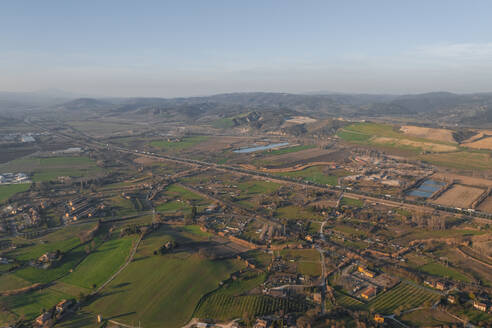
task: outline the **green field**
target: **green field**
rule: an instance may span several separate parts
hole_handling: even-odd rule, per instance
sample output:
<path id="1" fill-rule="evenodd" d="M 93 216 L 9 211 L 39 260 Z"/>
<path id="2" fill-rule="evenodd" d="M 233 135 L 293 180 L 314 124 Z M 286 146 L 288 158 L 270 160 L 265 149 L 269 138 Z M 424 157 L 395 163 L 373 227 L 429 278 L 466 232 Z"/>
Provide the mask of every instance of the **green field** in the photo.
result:
<path id="1" fill-rule="evenodd" d="M 436 165 L 441 166 L 448 167 L 460 170 L 488 170 L 492 169 L 492 159 L 490 156 L 490 152 L 477 151 L 469 150 L 464 150 L 462 151 L 445 153 L 435 154 L 422 154 L 418 155 L 418 159 Z"/>
<path id="2" fill-rule="evenodd" d="M 338 178 L 344 175 L 341 171 L 340 174 L 332 175 L 325 174 L 323 171 L 323 166 L 313 166 L 300 171 L 277 173 L 277 175 L 294 178 L 302 178 L 305 180 L 310 181 L 316 183 L 329 185 L 334 186 L 338 184 Z"/>
<path id="3" fill-rule="evenodd" d="M 63 254 L 60 262 L 55 264 L 51 267 L 47 269 L 38 268 L 29 266 L 27 266 L 15 271 L 16 272 L 12 273 L 21 278 L 34 283 L 47 283 L 60 278 L 69 273 L 71 269 L 74 269 L 81 259 L 83 259 L 86 254 L 83 246 L 79 246 Z"/>
<path id="4" fill-rule="evenodd" d="M 343 197 L 340 203 L 342 205 L 354 207 L 363 207 L 364 203 L 363 201 L 356 199 L 347 197 Z"/>
<path id="5" fill-rule="evenodd" d="M 462 170 L 488 170 L 492 169 L 492 160 L 489 155 L 489 151 L 476 150 L 460 147 L 455 144 L 415 137 L 410 136 L 395 130 L 392 125 L 372 123 L 356 123 L 339 130 L 336 134 L 342 139 L 352 143 L 369 145 L 382 147 L 386 149 L 397 149 L 409 151 L 419 159 L 430 164 Z M 442 146 L 448 146 L 449 149 L 439 149 L 440 144 Z"/>
<path id="6" fill-rule="evenodd" d="M 185 150 L 194 146 L 202 142 L 209 140 L 209 136 L 188 136 L 190 137 L 185 137 L 180 140 L 176 142 L 164 140 L 158 140 L 150 142 L 150 146 L 164 150 L 172 150 L 174 151 Z"/>
<path id="7" fill-rule="evenodd" d="M 226 129 L 234 127 L 234 123 L 232 119 L 230 118 L 223 118 L 212 122 L 212 126 L 219 129 Z"/>
<path id="8" fill-rule="evenodd" d="M 43 158 L 29 157 L 15 160 L 2 165 L 0 165 L 0 169 L 15 172 L 27 172 L 32 173 L 32 181 L 37 182 L 48 181 L 57 179 L 59 176 L 84 177 L 98 175 L 104 172 L 104 170 L 96 165 L 96 162 L 88 157 L 84 156 L 78 157 L 62 156 L 60 157 L 49 157 Z"/>
<path id="9" fill-rule="evenodd" d="M 268 296 L 262 295 L 232 296 L 220 294 L 215 294 L 206 298 L 200 305 L 194 315 L 195 316 L 202 319 L 212 318 L 216 320 L 224 321 L 236 318 L 242 318 L 246 312 L 250 317 L 272 314 L 282 309 L 285 313 L 294 312 L 299 312 L 304 311 L 308 308 L 306 304 L 282 298 L 275 298 Z"/>
<path id="10" fill-rule="evenodd" d="M 71 296 L 48 288 L 40 290 L 17 295 L 0 297 L 0 301 L 8 306 L 9 310 L 19 317 L 23 316 L 27 319 L 31 320 L 41 313 L 41 309 L 48 309 L 63 299 L 69 299 Z"/>
<path id="11" fill-rule="evenodd" d="M 31 283 L 30 282 L 11 274 L 10 274 L 5 273 L 0 275 L 0 291 L 13 290 L 31 285 Z"/>
<path id="12" fill-rule="evenodd" d="M 159 204 L 156 208 L 157 211 L 162 212 L 172 212 L 181 211 L 185 213 L 190 213 L 193 206 L 197 206 L 198 209 L 202 209 L 211 203 L 206 199 L 200 195 L 181 186 L 173 184 L 167 187 L 164 192 L 168 196 L 173 199 L 165 203 Z"/>
<path id="13" fill-rule="evenodd" d="M 268 194 L 272 193 L 276 191 L 280 188 L 281 184 L 266 181 L 254 180 L 250 180 L 252 181 L 243 182 L 239 184 L 238 185 L 239 190 L 240 189 L 242 193 L 251 195 L 260 194 Z"/>
<path id="14" fill-rule="evenodd" d="M 368 307 L 379 313 L 388 314 L 393 313 L 394 310 L 400 307 L 403 309 L 409 309 L 421 306 L 425 303 L 431 305 L 440 299 L 440 294 L 419 286 L 417 286 L 411 283 L 404 281 L 388 291 L 378 295 L 368 303 Z"/>
<path id="15" fill-rule="evenodd" d="M 228 278 L 230 274 L 243 266 L 234 260 L 211 261 L 185 251 L 166 255 L 156 255 L 152 254 L 167 240 L 175 238 L 180 245 L 191 240 L 207 240 L 204 236 L 195 234 L 191 227 L 180 232 L 176 230 L 165 231 L 161 230 L 153 233 L 143 240 L 134 259 L 128 266 L 104 291 L 101 296 L 85 309 L 93 313 L 101 313 L 106 318 L 114 318 L 118 321 L 129 324 L 140 321 L 143 327 L 179 327 L 183 325 L 190 319 L 193 312 L 201 297 L 219 286 L 219 282 Z"/>
<path id="16" fill-rule="evenodd" d="M 125 237 L 123 238 L 110 240 L 102 244 L 98 249 L 87 256 L 76 268 L 74 272 L 63 278 L 62 282 L 90 289 L 94 285 L 99 286 L 111 276 L 125 261 L 129 254 L 134 238 L 132 237 Z"/>
<path id="17" fill-rule="evenodd" d="M 268 155 L 279 155 L 291 153 L 301 151 L 303 150 L 315 148 L 317 146 L 311 145 L 299 145 L 297 146 L 287 147 L 279 149 L 268 151 Z"/>
<path id="18" fill-rule="evenodd" d="M 359 144 L 367 144 L 380 146 L 388 148 L 392 148 L 401 149 L 414 152 L 415 153 L 419 153 L 425 150 L 441 152 L 445 151 L 457 151 L 458 147 L 454 143 L 450 143 L 411 136 L 403 133 L 397 130 L 392 125 L 366 122 L 364 123 L 354 123 L 338 131 L 337 134 L 340 138 L 346 141 Z"/>
<path id="19" fill-rule="evenodd" d="M 297 273 L 313 277 L 320 276 L 321 274 L 321 266 L 320 255 L 318 251 L 314 249 L 284 249 L 279 253 L 284 259 L 288 260 L 292 260 L 296 262 Z"/>
<path id="20" fill-rule="evenodd" d="M 470 278 L 458 271 L 450 267 L 446 267 L 446 266 L 436 262 L 431 262 L 433 263 L 428 263 L 420 267 L 419 270 L 432 275 L 441 277 L 450 278 L 457 281 L 470 282 Z"/>
<path id="21" fill-rule="evenodd" d="M 6 200 L 11 197 L 17 193 L 23 192 L 29 189 L 31 184 L 10 184 L 8 185 L 0 185 L 0 203 Z"/>

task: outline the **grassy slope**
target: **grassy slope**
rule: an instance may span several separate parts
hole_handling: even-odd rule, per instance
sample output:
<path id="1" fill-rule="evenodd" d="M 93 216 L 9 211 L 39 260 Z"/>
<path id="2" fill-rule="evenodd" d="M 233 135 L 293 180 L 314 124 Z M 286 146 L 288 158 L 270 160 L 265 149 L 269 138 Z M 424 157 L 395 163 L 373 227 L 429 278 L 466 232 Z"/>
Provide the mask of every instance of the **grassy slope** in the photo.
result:
<path id="1" fill-rule="evenodd" d="M 230 273 L 239 269 L 240 265 L 235 261 L 230 260 L 220 261 L 210 261 L 185 252 L 163 255 L 153 255 L 153 251 L 159 248 L 164 241 L 169 239 L 169 235 L 161 233 L 155 233 L 150 237 L 144 240 L 133 262 L 108 286 L 103 295 L 87 308 L 91 312 L 104 314 L 105 318 L 119 316 L 116 320 L 126 323 L 141 321 L 143 327 L 180 327 L 188 321 L 200 298 L 206 293 L 217 287 L 220 281 L 228 277 Z M 191 237 L 194 233 L 191 228 L 181 235 Z M 199 239 L 203 239 L 203 236 L 195 236 Z"/>
<path id="2" fill-rule="evenodd" d="M 99 286 L 105 281 L 122 265 L 129 254 L 132 245 L 133 237 L 125 237 L 123 238 L 111 240 L 104 243 L 94 252 L 84 259 L 74 272 L 62 279 L 64 283 L 71 284 L 90 289 L 94 283 Z"/>

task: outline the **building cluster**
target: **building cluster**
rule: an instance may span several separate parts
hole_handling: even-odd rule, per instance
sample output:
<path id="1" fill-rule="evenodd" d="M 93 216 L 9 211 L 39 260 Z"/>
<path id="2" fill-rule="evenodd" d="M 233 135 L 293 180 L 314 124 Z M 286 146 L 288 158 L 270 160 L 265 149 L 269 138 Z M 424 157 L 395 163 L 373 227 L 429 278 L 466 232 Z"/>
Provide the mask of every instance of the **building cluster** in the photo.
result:
<path id="1" fill-rule="evenodd" d="M 338 278 L 338 282 L 353 296 L 363 300 L 367 301 L 375 297 L 380 292 L 388 289 L 397 284 L 399 280 L 385 273 L 378 273 L 361 264 L 353 264 L 348 266 L 343 269 L 340 277 Z"/>
<path id="2" fill-rule="evenodd" d="M 0 135 L 0 144 L 28 143 L 36 141 L 36 137 L 44 135 L 48 135 L 48 133 L 46 132 L 31 132 L 27 133 L 12 133 L 4 134 Z"/>
<path id="3" fill-rule="evenodd" d="M 45 311 L 36 318 L 33 325 L 35 327 L 45 327 L 53 325 L 56 321 L 60 319 L 66 314 L 69 309 L 75 305 L 75 301 L 63 299 L 58 303 L 51 309 L 47 311 Z"/>
<path id="4" fill-rule="evenodd" d="M 68 201 L 65 205 L 65 213 L 63 218 L 66 223 L 79 220 L 85 218 L 91 218 L 96 214 L 98 210 L 104 209 L 104 204 L 98 203 L 95 199 L 91 199 L 84 197 L 77 197 Z"/>
<path id="5" fill-rule="evenodd" d="M 0 174 L 0 184 L 15 184 L 28 183 L 30 182 L 29 177 L 27 174 L 23 173 L 2 173 L 4 174 Z"/>
<path id="6" fill-rule="evenodd" d="M 361 154 L 357 153 L 351 157 L 351 164 L 346 164 L 345 169 L 353 174 L 343 178 L 342 181 L 347 184 L 360 183 L 382 185 L 397 188 L 406 188 L 410 185 L 417 179 L 432 174 L 433 170 L 424 165 L 418 165 L 414 163 L 407 163 L 403 162 L 399 159 L 377 153 L 365 152 Z"/>

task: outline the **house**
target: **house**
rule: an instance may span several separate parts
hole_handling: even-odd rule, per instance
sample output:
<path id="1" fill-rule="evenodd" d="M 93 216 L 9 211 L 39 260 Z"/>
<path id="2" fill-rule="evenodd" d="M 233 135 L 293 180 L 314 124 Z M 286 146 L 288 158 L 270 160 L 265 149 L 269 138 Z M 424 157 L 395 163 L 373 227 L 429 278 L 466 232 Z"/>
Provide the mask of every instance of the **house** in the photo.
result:
<path id="1" fill-rule="evenodd" d="M 439 290 L 444 291 L 446 288 L 446 283 L 441 281 L 437 281 L 435 284 L 435 288 Z"/>
<path id="2" fill-rule="evenodd" d="M 384 323 L 384 319 L 385 320 L 383 316 L 379 314 L 375 314 L 374 317 L 374 321 L 377 323 Z"/>
<path id="3" fill-rule="evenodd" d="M 256 321 L 256 322 L 254 326 L 256 328 L 265 328 L 269 327 L 269 323 L 266 319 L 258 318 Z"/>
<path id="4" fill-rule="evenodd" d="M 48 312 L 44 312 L 35 319 L 35 323 L 40 326 L 44 326 L 51 318 L 51 314 Z"/>
<path id="5" fill-rule="evenodd" d="M 73 301 L 71 301 L 64 299 L 58 303 L 55 308 L 57 314 L 58 313 L 63 313 L 67 308 L 71 306 L 72 302 Z"/>
<path id="6" fill-rule="evenodd" d="M 322 297 L 321 293 L 313 293 L 313 301 L 316 303 L 321 304 L 322 302 Z"/>
<path id="7" fill-rule="evenodd" d="M 363 290 L 360 295 L 361 295 L 361 297 L 367 300 L 368 299 L 375 296 L 377 292 L 376 293 L 376 288 L 375 288 L 371 286 Z"/>
<path id="8" fill-rule="evenodd" d="M 480 302 L 475 300 L 473 303 L 473 307 L 478 310 L 484 312 L 488 311 L 487 310 L 487 304 Z"/>
<path id="9" fill-rule="evenodd" d="M 447 298 L 447 301 L 451 304 L 456 304 L 457 302 L 457 297 L 453 295 L 449 295 Z"/>

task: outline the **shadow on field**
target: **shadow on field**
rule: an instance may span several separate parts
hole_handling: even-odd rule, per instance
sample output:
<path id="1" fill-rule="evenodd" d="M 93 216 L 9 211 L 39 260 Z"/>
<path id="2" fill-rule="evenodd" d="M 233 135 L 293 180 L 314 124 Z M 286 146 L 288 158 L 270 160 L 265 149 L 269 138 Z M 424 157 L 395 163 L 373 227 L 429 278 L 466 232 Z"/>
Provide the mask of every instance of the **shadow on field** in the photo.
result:
<path id="1" fill-rule="evenodd" d="M 147 259 L 151 256 L 139 256 L 141 257 L 137 257 L 132 260 L 132 262 L 136 262 Z"/>
<path id="2" fill-rule="evenodd" d="M 121 283 L 119 284 L 114 286 L 113 288 L 121 288 L 132 284 L 128 282 L 123 282 L 125 283 Z"/>
<path id="3" fill-rule="evenodd" d="M 135 314 L 137 313 L 134 311 L 130 312 L 129 312 L 113 316 L 106 318 L 107 320 L 111 320 L 119 318 L 130 315 Z"/>

